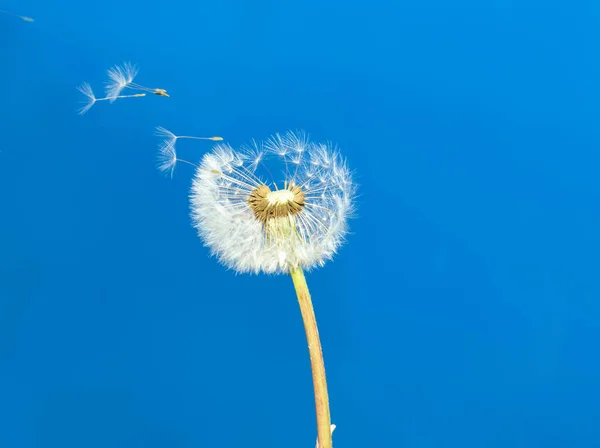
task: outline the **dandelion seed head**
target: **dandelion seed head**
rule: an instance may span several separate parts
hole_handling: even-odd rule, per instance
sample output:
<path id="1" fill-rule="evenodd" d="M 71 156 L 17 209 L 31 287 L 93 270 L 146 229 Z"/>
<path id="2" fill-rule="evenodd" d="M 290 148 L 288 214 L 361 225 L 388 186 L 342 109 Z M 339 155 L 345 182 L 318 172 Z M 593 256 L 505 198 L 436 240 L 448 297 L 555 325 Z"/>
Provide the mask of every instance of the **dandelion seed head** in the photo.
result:
<path id="1" fill-rule="evenodd" d="M 205 154 L 195 174 L 191 195 L 191 209 L 193 222 L 205 244 L 222 264 L 238 272 L 288 273 L 293 266 L 308 269 L 323 265 L 334 256 L 341 245 L 347 232 L 347 221 L 353 211 L 355 187 L 345 161 L 332 145 L 312 143 L 306 134 L 288 132 L 282 135 L 277 134 L 263 143 L 253 142 L 236 150 L 227 144 L 217 144 L 210 153 Z M 315 182 L 316 177 L 322 181 Z"/>

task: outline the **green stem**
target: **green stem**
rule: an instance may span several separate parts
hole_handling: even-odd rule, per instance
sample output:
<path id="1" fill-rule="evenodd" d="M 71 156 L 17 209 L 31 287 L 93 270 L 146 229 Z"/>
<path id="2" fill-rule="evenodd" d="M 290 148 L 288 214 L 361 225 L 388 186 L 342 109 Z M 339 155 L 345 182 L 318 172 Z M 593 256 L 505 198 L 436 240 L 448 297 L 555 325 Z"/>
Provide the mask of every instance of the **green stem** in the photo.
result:
<path id="1" fill-rule="evenodd" d="M 302 268 L 292 268 L 290 272 L 296 292 L 304 324 L 309 351 L 313 380 L 316 410 L 316 414 L 318 438 L 318 444 L 320 448 L 332 448 L 332 439 L 331 435 L 329 402 L 324 362 L 317 324 L 312 303 L 311 298 Z"/>

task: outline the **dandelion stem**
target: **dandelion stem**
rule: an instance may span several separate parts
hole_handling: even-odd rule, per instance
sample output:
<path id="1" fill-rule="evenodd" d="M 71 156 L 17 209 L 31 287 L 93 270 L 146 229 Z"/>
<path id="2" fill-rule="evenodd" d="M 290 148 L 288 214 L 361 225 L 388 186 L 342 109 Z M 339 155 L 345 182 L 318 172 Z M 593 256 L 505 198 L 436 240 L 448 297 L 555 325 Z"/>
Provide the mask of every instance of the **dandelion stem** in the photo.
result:
<path id="1" fill-rule="evenodd" d="M 306 334 L 312 371 L 315 399 L 318 440 L 318 446 L 321 448 L 332 448 L 332 439 L 331 435 L 329 402 L 324 362 L 316 319 L 310 295 L 304 274 L 301 267 L 291 268 L 290 273 L 294 284 L 301 312 Z"/>

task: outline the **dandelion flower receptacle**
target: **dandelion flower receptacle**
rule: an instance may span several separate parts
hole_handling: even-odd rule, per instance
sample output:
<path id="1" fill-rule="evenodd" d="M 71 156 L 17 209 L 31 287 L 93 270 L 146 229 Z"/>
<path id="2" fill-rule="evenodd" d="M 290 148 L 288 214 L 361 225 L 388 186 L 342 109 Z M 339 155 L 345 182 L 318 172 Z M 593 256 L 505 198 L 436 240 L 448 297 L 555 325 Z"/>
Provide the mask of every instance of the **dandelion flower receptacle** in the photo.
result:
<path id="1" fill-rule="evenodd" d="M 191 211 L 193 222 L 205 244 L 223 265 L 239 273 L 290 274 L 295 288 L 308 342 L 315 396 L 318 442 L 319 448 L 331 448 L 331 426 L 328 394 L 323 357 L 316 318 L 304 271 L 323 265 L 334 256 L 341 245 L 347 232 L 347 221 L 353 211 L 355 189 L 350 170 L 337 149 L 330 144 L 312 143 L 305 134 L 289 132 L 283 135 L 277 134 L 263 143 L 254 142 L 237 150 L 226 144 L 217 144 L 211 152 L 204 155 L 196 170 L 191 193 Z M 174 163 L 177 159 L 172 142 L 170 158 Z M 163 165 L 165 171 L 172 168 L 169 163 Z"/>

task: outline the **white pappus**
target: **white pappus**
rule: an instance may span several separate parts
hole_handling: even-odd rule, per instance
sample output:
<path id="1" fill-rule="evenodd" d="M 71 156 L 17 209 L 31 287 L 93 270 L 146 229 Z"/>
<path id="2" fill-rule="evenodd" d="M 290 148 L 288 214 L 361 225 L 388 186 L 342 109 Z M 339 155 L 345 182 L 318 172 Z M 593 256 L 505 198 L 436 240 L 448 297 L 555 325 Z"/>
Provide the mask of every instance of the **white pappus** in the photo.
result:
<path id="1" fill-rule="evenodd" d="M 276 134 L 263 143 L 254 142 L 237 150 L 226 144 L 219 144 L 203 157 L 194 177 L 191 195 L 191 211 L 193 222 L 205 244 L 223 265 L 240 273 L 289 273 L 290 269 L 297 267 L 308 269 L 323 265 L 334 256 L 343 242 L 348 229 L 347 222 L 354 210 L 355 185 L 349 168 L 337 149 L 330 144 L 312 143 L 304 133 L 288 132 L 282 135 Z"/>

